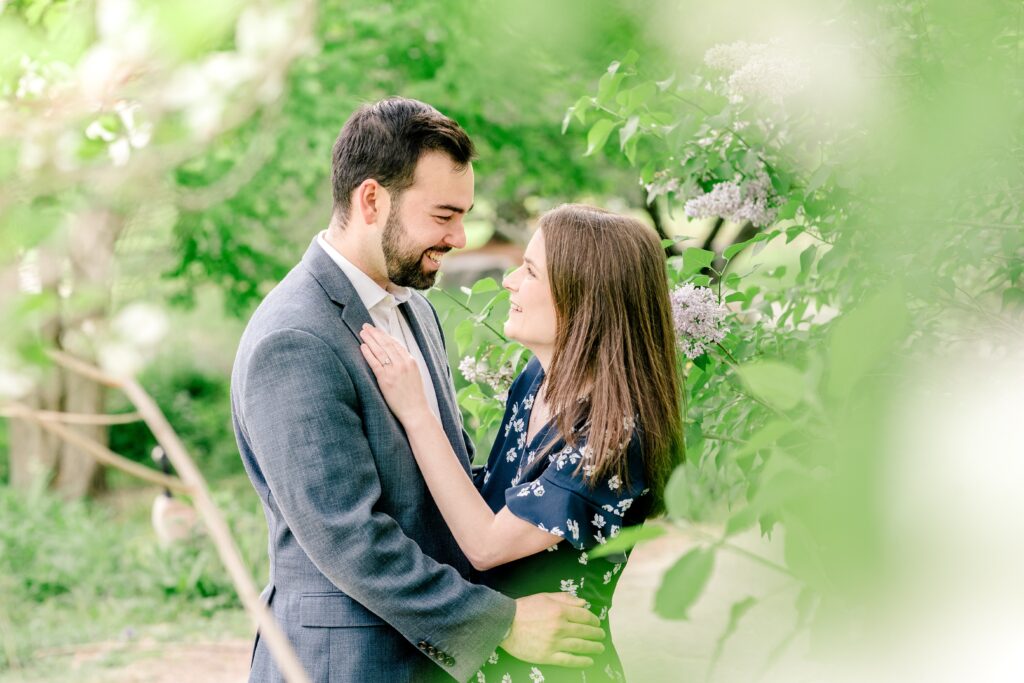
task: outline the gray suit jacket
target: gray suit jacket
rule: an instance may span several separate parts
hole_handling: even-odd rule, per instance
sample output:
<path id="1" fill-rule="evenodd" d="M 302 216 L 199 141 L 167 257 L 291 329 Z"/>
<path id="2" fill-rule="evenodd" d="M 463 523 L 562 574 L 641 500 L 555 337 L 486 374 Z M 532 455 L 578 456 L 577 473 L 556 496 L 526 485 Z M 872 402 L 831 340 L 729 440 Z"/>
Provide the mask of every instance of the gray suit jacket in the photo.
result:
<path id="1" fill-rule="evenodd" d="M 232 375 L 231 397 L 234 428 L 245 469 L 262 501 L 269 530 L 270 582 L 263 596 L 293 644 L 313 681 L 424 681 L 447 674 L 461 682 L 469 678 L 501 641 L 514 616 L 514 601 L 492 590 L 466 581 L 471 567 L 457 546 L 422 480 L 402 427 L 390 411 L 359 349 L 358 330 L 372 320 L 348 279 L 314 240 L 303 259 L 258 307 L 242 336 Z M 462 427 L 436 312 L 418 292 L 402 308 L 433 377 L 444 428 L 462 465 L 469 471 L 472 446 Z M 253 682 L 282 680 L 267 649 L 257 636 L 250 677 Z"/>

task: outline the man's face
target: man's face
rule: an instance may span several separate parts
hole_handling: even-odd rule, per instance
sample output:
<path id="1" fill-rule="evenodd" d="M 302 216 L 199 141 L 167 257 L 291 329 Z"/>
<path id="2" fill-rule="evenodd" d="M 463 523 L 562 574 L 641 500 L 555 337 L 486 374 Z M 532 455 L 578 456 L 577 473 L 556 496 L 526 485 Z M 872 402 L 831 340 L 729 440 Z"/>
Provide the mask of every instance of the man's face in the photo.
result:
<path id="1" fill-rule="evenodd" d="M 443 255 L 453 248 L 463 248 L 466 242 L 463 220 L 474 201 L 474 176 L 472 165 L 459 169 L 447 155 L 439 152 L 427 152 L 422 155 L 417 164 L 412 186 L 397 194 L 392 193 L 391 205 L 382 236 L 382 247 L 389 280 L 397 285 L 426 290 L 434 284 Z"/>

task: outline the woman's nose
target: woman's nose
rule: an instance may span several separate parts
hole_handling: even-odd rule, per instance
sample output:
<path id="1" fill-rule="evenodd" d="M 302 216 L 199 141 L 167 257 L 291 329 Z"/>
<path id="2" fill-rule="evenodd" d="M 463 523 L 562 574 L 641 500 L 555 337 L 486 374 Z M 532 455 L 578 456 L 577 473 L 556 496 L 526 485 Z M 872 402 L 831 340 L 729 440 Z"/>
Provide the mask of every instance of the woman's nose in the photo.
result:
<path id="1" fill-rule="evenodd" d="M 514 285 L 513 281 L 514 275 L 518 272 L 518 268 L 517 268 L 505 276 L 502 281 L 502 287 L 510 292 L 514 290 Z"/>

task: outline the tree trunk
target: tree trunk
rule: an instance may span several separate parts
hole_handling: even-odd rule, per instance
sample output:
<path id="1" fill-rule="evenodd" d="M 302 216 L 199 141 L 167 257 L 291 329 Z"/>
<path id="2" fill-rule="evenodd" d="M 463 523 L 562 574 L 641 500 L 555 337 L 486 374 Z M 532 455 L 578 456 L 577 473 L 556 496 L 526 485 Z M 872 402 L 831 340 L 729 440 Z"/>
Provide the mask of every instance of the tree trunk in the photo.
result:
<path id="1" fill-rule="evenodd" d="M 113 275 L 114 246 L 123 226 L 123 218 L 110 211 L 94 209 L 74 217 L 70 224 L 67 251 L 62 254 L 49 254 L 40 257 L 41 279 L 44 287 L 56 290 L 62 286 L 87 291 L 91 295 L 84 298 L 91 303 L 86 309 L 64 310 L 43 325 L 42 330 L 46 344 L 92 361 L 91 345 L 82 333 L 83 322 L 98 327 L 108 315 Z M 12 419 L 10 434 L 10 478 L 12 487 L 24 489 L 37 477 L 44 477 L 49 485 L 64 498 L 77 499 L 105 488 L 104 471 L 90 455 L 71 445 L 63 442 L 30 422 Z M 62 412 L 97 414 L 105 412 L 105 389 L 96 383 L 54 366 L 25 403 L 34 408 Z M 108 440 L 107 427 L 88 425 L 67 425 L 71 429 L 106 446 Z M 71 281 L 60 281 L 63 276 Z"/>

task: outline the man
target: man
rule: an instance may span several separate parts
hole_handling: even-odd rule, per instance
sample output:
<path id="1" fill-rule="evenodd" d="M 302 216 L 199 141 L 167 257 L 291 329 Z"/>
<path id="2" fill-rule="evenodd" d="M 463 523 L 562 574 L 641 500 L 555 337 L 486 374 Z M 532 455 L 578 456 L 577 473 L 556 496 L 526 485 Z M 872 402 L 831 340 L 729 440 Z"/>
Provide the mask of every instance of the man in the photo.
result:
<path id="1" fill-rule="evenodd" d="M 346 123 L 334 146 L 332 170 L 334 209 L 329 228 L 316 237 L 300 263 L 265 299 L 243 333 L 232 376 L 232 418 L 244 465 L 262 501 L 269 528 L 270 583 L 263 594 L 314 681 L 424 681 L 445 674 L 466 681 L 499 645 L 519 658 L 540 663 L 587 664 L 589 660 L 571 656 L 591 649 L 601 635 L 596 617 L 583 608 L 583 601 L 564 594 L 542 594 L 514 600 L 464 579 L 469 567 L 426 489 L 401 426 L 389 410 L 359 350 L 361 325 L 375 323 L 406 346 L 419 365 L 428 397 L 465 471 L 469 471 L 473 447 L 463 429 L 437 318 L 432 306 L 416 291 L 433 285 L 443 253 L 465 245 L 463 218 L 473 205 L 473 143 L 456 123 L 420 101 L 392 98 L 359 109 Z M 268 649 L 256 636 L 250 681 L 281 680 Z"/>

